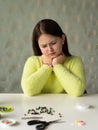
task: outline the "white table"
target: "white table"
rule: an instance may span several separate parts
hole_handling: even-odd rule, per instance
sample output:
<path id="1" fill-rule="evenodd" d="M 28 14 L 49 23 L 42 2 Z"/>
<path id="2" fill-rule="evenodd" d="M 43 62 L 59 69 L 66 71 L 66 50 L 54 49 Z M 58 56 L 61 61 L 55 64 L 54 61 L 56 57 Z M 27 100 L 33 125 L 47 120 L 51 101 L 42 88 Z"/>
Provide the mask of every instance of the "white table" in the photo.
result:
<path id="1" fill-rule="evenodd" d="M 47 108 L 52 107 L 55 111 L 54 115 L 50 115 L 45 113 L 37 116 L 41 116 L 44 118 L 41 120 L 51 120 L 58 119 L 59 117 L 59 111 L 62 115 L 62 116 L 61 120 L 66 122 L 62 123 L 59 123 L 53 124 L 48 127 L 47 126 L 47 130 L 98 130 L 98 94 L 90 95 L 85 95 L 81 97 L 72 97 L 68 95 L 64 94 L 46 94 L 30 97 L 28 97 L 23 94 L 0 94 L 0 106 L 10 105 L 10 106 L 14 107 L 14 111 L 6 114 L 2 114 L 1 120 L 2 119 L 11 118 L 17 121 L 17 122 L 15 125 L 7 127 L 2 125 L 0 125 L 0 130 L 8 130 L 6 129 L 15 130 L 35 130 L 35 126 L 31 126 L 27 125 L 27 121 L 32 120 L 30 119 L 21 119 L 28 110 L 28 109 L 33 108 L 35 108 L 39 106 L 46 106 Z M 76 107 L 78 103 L 83 104 L 89 104 L 93 106 L 95 107 L 93 108 L 92 108 L 84 110 L 78 110 Z M 82 120 L 86 122 L 86 125 L 78 127 L 75 123 L 76 120 Z"/>

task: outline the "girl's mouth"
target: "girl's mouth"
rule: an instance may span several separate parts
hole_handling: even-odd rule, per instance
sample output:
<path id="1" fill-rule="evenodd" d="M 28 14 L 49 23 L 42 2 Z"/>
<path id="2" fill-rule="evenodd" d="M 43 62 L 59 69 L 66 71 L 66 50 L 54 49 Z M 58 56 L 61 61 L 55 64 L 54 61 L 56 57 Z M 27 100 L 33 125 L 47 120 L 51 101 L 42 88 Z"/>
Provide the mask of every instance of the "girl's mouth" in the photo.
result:
<path id="1" fill-rule="evenodd" d="M 51 53 L 48 55 L 52 56 L 55 55 L 55 52 Z"/>

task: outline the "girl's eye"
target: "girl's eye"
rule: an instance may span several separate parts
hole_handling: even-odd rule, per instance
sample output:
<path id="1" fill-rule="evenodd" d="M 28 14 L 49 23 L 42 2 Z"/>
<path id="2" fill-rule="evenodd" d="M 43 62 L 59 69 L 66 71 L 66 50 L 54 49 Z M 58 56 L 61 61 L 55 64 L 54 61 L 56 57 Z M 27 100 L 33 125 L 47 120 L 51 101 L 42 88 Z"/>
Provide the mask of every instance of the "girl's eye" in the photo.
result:
<path id="1" fill-rule="evenodd" d="M 41 48 L 46 48 L 48 46 L 46 45 L 42 45 Z"/>
<path id="2" fill-rule="evenodd" d="M 53 42 L 52 45 L 56 44 L 56 42 Z"/>
<path id="3" fill-rule="evenodd" d="M 51 42 L 50 45 L 51 46 L 56 44 L 56 42 Z"/>
<path id="4" fill-rule="evenodd" d="M 52 46 L 56 44 L 58 42 L 56 41 L 54 42 L 49 43 L 49 47 L 50 46 Z M 41 48 L 46 48 L 48 45 L 40 45 Z"/>

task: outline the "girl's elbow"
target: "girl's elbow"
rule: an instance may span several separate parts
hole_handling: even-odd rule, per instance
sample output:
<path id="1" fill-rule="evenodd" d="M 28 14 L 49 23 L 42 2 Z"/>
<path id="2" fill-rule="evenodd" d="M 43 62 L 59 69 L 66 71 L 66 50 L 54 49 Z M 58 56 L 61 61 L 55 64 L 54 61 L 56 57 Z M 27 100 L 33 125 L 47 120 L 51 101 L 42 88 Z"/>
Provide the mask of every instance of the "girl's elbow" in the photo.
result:
<path id="1" fill-rule="evenodd" d="M 74 94 L 75 97 L 79 97 L 83 96 L 83 95 L 85 91 L 85 86 L 84 85 L 79 87 L 78 87 Z"/>
<path id="2" fill-rule="evenodd" d="M 22 81 L 21 84 L 23 92 L 26 96 L 34 96 L 39 95 L 39 92 L 38 91 L 34 91 L 33 87 L 30 86 L 32 85 L 27 85 L 29 84 L 25 81 Z"/>

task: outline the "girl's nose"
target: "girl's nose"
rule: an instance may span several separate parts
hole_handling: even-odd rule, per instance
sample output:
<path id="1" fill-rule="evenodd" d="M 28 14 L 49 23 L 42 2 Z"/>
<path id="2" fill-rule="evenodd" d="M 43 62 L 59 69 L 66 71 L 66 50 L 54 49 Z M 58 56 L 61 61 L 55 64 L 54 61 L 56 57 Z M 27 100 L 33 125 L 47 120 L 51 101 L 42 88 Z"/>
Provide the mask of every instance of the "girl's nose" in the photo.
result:
<path id="1" fill-rule="evenodd" d="M 53 50 L 52 46 L 50 45 L 48 45 L 48 49 L 49 51 Z"/>

